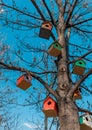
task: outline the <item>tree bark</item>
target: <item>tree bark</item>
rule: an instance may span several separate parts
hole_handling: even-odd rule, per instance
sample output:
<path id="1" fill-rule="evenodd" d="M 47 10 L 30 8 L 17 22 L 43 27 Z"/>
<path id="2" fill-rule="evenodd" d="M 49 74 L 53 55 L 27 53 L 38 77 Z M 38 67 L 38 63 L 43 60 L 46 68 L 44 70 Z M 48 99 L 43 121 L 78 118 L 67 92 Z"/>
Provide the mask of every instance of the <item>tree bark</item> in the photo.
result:
<path id="1" fill-rule="evenodd" d="M 47 130 L 48 128 L 48 119 L 45 115 L 44 125 L 45 124 L 44 130 Z"/>
<path id="2" fill-rule="evenodd" d="M 59 59 L 58 66 L 58 85 L 57 92 L 59 96 L 58 104 L 59 112 L 60 128 L 60 130 L 80 130 L 80 125 L 78 120 L 79 118 L 78 114 L 78 110 L 75 104 L 74 105 L 73 96 L 73 92 L 72 94 L 68 96 L 69 91 L 72 89 L 73 89 L 73 88 L 69 80 L 68 71 L 67 61 L 68 61 L 66 48 L 67 46 L 66 41 L 64 36 L 64 32 L 62 33 L 61 31 L 61 34 L 59 38 L 59 42 L 63 47 L 61 51 L 61 53 L 62 57 Z"/>
<path id="3" fill-rule="evenodd" d="M 64 20 L 64 16 L 63 14 L 64 10 L 62 5 L 62 1 L 61 0 L 57 0 L 57 1 L 59 8 L 60 13 L 59 16 L 59 23 L 57 27 L 58 35 L 58 41 L 62 47 L 61 54 L 61 56 L 58 61 L 58 77 L 57 75 L 58 81 L 58 85 L 57 90 L 56 90 L 59 96 L 59 98 L 57 102 L 58 102 L 59 116 L 60 126 L 60 130 L 80 130 L 80 125 L 78 120 L 79 118 L 78 114 L 78 110 L 75 104 L 74 105 L 73 96 L 73 92 L 72 94 L 68 96 L 69 91 L 72 89 L 72 85 L 70 81 L 69 81 L 68 64 L 68 55 L 69 55 L 67 50 L 68 44 L 65 42 L 67 42 L 65 38 L 65 30 L 66 26 Z"/>
<path id="4" fill-rule="evenodd" d="M 78 119 L 79 119 L 78 116 L 78 110 L 73 101 L 68 99 L 65 99 L 61 100 L 58 102 L 59 112 L 60 127 L 60 130 L 80 130 L 80 127 Z"/>

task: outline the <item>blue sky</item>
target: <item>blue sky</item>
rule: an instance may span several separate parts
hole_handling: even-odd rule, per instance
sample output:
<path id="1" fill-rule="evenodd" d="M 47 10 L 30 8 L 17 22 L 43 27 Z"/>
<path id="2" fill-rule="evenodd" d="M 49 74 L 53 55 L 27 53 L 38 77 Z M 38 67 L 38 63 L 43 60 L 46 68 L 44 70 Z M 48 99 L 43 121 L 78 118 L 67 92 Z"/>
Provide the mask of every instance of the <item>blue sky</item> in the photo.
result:
<path id="1" fill-rule="evenodd" d="M 31 102 L 31 98 L 35 103 L 38 98 L 43 99 L 43 98 L 45 95 L 45 91 L 42 85 L 38 83 L 34 78 L 32 81 L 32 85 L 28 90 L 24 91 L 16 87 L 16 82 L 17 78 L 23 74 L 19 72 L 10 71 L 12 72 L 8 71 L 5 74 L 4 72 L 4 76 L 2 74 L 2 77 L 7 77 L 8 76 L 10 80 L 4 81 L 0 81 L 1 83 L 2 88 L 6 89 L 7 86 L 14 91 L 16 91 L 15 93 L 10 96 L 14 98 L 14 97 L 18 100 L 17 104 L 19 104 L 21 105 L 11 105 L 7 108 L 9 112 L 10 113 L 14 115 L 19 115 L 19 123 L 22 129 L 23 130 L 32 130 L 36 129 L 36 127 L 32 122 L 33 118 L 35 122 L 39 122 L 39 125 L 42 125 L 42 120 L 44 117 L 44 115 L 41 110 L 42 104 L 42 103 L 36 107 L 32 105 L 22 107 L 21 104 L 24 104 L 25 104 L 26 100 L 30 99 L 30 103 Z M 21 63 L 19 59 L 16 55 L 13 55 L 14 52 L 20 49 L 21 51 L 22 58 L 24 58 L 28 62 L 32 62 L 34 59 L 35 57 L 38 62 L 41 60 L 42 54 L 43 53 L 37 53 L 28 51 L 25 45 L 25 48 L 22 43 L 24 42 L 24 40 L 30 45 L 35 47 L 44 48 L 47 50 L 50 45 L 53 41 L 51 37 L 49 40 L 46 40 L 38 37 L 40 27 L 36 29 L 30 29 L 25 31 L 17 30 L 15 31 L 7 26 L 2 26 L 2 22 L 0 25 L 0 32 L 2 39 L 0 43 L 5 44 L 7 44 L 9 47 L 8 53 L 10 57 L 10 60 L 14 61 L 15 63 L 17 60 L 21 67 L 26 67 L 30 70 L 38 71 L 38 72 L 42 70 L 38 67 L 39 68 L 33 68 L 28 64 L 25 65 L 22 61 Z M 30 2 L 30 0 L 26 0 L 18 1 L 20 0 L 15 0 L 17 4 L 16 5 L 21 9 L 23 9 L 25 6 L 27 10 L 27 12 L 31 12 L 33 13 L 35 12 L 35 8 L 33 6 Z M 80 38 L 78 35 L 71 34 L 71 37 L 70 42 L 79 45 L 87 47 L 90 43 L 90 47 L 92 48 L 92 42 L 91 44 L 88 40 L 86 45 Z M 87 100 L 88 99 L 91 101 L 90 99 L 92 99 L 92 96 L 87 93 L 83 95 L 83 101 Z M 55 11 L 53 12 L 57 18 L 58 9 L 57 11 L 56 5 L 54 9 L 52 3 L 51 9 Z M 33 19 L 32 19 L 28 17 L 27 18 L 22 16 L 18 16 L 19 18 L 21 17 L 22 20 L 26 19 L 30 20 L 31 23 Z M 82 106 L 86 108 L 87 104 L 80 101 L 77 102 L 83 105 Z M 83 54 L 87 51 L 86 50 L 79 49 L 77 53 L 81 51 L 81 54 Z M 87 68 L 91 68 L 92 67 L 92 63 L 87 62 Z M 16 19 L 16 14 L 14 11 L 12 14 L 12 19 Z M 4 0 L 5 3 L 11 5 L 11 0 Z M 4 10 L 1 15 L 7 13 L 7 9 L 5 8 L 2 9 Z M 48 58 L 49 67 L 52 62 L 54 64 L 53 59 L 56 59 L 54 58 L 53 57 L 49 64 L 49 60 Z M 75 48 L 70 46 L 71 53 L 72 54 Z M 91 85 L 91 80 L 90 80 L 92 77 L 89 77 L 88 85 Z M 41 25 L 41 21 L 38 21 L 37 25 Z M 75 81 L 76 77 L 75 74 L 74 76 L 73 74 L 72 76 Z M 39 64 L 41 65 L 40 67 L 44 68 L 43 63 Z M 7 53 L 3 53 L 5 54 L 3 55 L 7 57 Z M 17 41 L 15 37 L 19 37 Z M 53 28 L 54 33 L 55 33 L 55 29 Z M 90 58 L 92 55 L 88 56 Z M 47 80 L 49 79 L 45 79 L 49 82 L 51 82 Z M 1 127 L 0 130 L 3 130 Z M 35 20 L 34 23 L 36 24 Z M 10 17 L 9 14 L 8 17 Z M 48 12 L 43 12 L 46 13 Z M 75 54 L 76 56 L 76 51 Z M 18 48 L 17 46 L 18 44 Z M 25 54 L 24 52 L 25 50 Z M 40 94 L 40 98 L 39 96 Z"/>

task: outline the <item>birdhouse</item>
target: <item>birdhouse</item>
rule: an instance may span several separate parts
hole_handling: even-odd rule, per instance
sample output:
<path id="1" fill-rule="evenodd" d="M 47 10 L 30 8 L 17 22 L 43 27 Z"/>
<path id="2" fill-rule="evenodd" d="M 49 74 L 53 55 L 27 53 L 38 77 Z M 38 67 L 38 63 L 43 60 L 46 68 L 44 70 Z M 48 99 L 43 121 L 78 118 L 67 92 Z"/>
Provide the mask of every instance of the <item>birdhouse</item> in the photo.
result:
<path id="1" fill-rule="evenodd" d="M 39 37 L 46 38 L 44 39 L 49 39 L 51 34 L 52 26 L 51 22 L 47 21 L 46 21 L 42 23 L 41 28 L 39 33 Z"/>
<path id="2" fill-rule="evenodd" d="M 79 130 L 92 130 L 92 119 L 89 114 L 86 114 L 79 117 L 80 128 L 82 128 Z"/>
<path id="3" fill-rule="evenodd" d="M 33 78 L 29 75 L 25 74 L 23 75 L 17 79 L 17 84 L 16 85 L 20 88 L 24 90 L 25 90 L 31 86 L 31 82 L 30 82 L 32 79 Z"/>
<path id="4" fill-rule="evenodd" d="M 85 61 L 81 60 L 79 60 L 75 62 L 73 70 L 73 73 L 79 75 L 83 75 L 84 71 L 85 71 L 86 65 Z"/>
<path id="5" fill-rule="evenodd" d="M 77 100 L 82 98 L 81 95 L 81 89 L 79 87 L 74 93 L 74 99 Z"/>
<path id="6" fill-rule="evenodd" d="M 54 117 L 58 116 L 58 107 L 56 101 L 55 103 L 55 99 L 54 101 L 51 97 L 49 97 L 44 101 L 43 110 L 44 114 L 48 117 Z"/>
<path id="7" fill-rule="evenodd" d="M 56 57 L 58 57 L 60 55 L 62 47 L 61 46 L 58 42 L 53 42 L 55 43 L 52 43 L 48 50 L 48 53 L 53 56 Z"/>

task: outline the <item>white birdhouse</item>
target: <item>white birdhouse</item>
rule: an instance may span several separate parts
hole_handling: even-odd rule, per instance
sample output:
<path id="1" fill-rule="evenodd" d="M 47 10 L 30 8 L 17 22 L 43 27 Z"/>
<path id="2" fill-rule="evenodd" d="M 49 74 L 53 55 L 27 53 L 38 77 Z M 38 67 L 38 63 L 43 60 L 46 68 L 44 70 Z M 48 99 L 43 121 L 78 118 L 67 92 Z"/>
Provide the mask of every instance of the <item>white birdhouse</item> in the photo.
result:
<path id="1" fill-rule="evenodd" d="M 85 114 L 85 115 L 80 116 L 79 120 L 80 124 L 80 128 L 82 128 L 79 130 L 92 130 L 92 119 L 89 114 Z"/>

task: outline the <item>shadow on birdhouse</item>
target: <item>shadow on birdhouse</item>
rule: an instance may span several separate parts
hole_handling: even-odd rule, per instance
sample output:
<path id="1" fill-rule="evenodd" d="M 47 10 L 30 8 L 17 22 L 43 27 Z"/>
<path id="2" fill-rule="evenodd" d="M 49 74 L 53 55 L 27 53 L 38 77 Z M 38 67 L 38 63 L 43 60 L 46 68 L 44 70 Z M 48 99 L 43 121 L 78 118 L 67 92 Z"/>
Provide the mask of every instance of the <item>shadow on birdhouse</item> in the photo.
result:
<path id="1" fill-rule="evenodd" d="M 79 87 L 74 93 L 74 98 L 75 100 L 82 99 L 81 94 L 81 89 Z"/>
<path id="2" fill-rule="evenodd" d="M 43 106 L 43 110 L 44 114 L 48 117 L 54 117 L 58 116 L 58 106 L 56 102 L 55 103 L 55 99 L 54 101 L 51 97 L 50 97 L 46 98 L 46 100 L 44 102 Z"/>
<path id="3" fill-rule="evenodd" d="M 89 114 L 85 114 L 79 117 L 80 129 L 81 130 L 92 130 L 92 119 L 90 115 Z"/>
<path id="4" fill-rule="evenodd" d="M 28 89 L 31 85 L 31 83 L 32 77 L 30 75 L 26 74 L 23 75 L 17 79 L 17 84 L 16 85 L 20 88 L 24 90 Z"/>
<path id="5" fill-rule="evenodd" d="M 83 75 L 84 72 L 86 68 L 86 64 L 85 61 L 81 60 L 79 60 L 75 62 L 74 65 L 73 69 L 73 73 L 79 75 Z"/>
<path id="6" fill-rule="evenodd" d="M 51 34 L 52 26 L 51 22 L 47 21 L 46 21 L 42 23 L 41 28 L 39 33 L 39 37 L 46 38 L 44 39 L 49 39 Z"/>
<path id="7" fill-rule="evenodd" d="M 57 42 L 53 42 L 55 43 L 52 43 L 50 47 L 48 48 L 48 52 L 51 56 L 58 57 L 61 53 L 61 49 L 62 49 L 61 45 Z"/>

